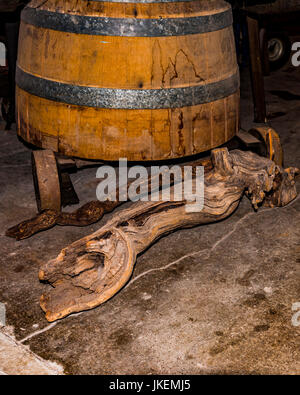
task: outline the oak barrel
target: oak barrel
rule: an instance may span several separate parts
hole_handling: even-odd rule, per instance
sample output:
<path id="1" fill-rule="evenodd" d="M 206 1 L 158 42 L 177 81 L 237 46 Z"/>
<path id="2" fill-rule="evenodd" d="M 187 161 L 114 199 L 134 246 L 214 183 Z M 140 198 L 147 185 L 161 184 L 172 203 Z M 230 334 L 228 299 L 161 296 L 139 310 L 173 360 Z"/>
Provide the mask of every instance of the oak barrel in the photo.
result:
<path id="1" fill-rule="evenodd" d="M 229 4 L 222 0 L 175 1 L 171 0 L 49 0 L 45 2 L 34 0 L 22 11 L 17 72 L 17 118 L 19 135 L 28 142 L 70 156 L 92 159 L 117 160 L 121 157 L 130 160 L 160 160 L 192 155 L 219 146 L 228 141 L 236 134 L 239 124 L 239 77 L 232 26 L 232 12 Z"/>

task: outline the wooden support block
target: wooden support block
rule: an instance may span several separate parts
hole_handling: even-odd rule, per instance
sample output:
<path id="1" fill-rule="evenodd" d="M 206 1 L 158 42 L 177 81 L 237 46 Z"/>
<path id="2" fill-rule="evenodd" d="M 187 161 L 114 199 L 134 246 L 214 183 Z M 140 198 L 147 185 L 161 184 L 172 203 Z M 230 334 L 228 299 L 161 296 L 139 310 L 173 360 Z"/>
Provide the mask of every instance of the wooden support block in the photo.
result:
<path id="1" fill-rule="evenodd" d="M 261 144 L 260 140 L 257 139 L 257 138 L 246 131 L 244 130 L 240 130 L 237 134 L 237 138 L 248 148 L 255 146 L 257 146 Z"/>

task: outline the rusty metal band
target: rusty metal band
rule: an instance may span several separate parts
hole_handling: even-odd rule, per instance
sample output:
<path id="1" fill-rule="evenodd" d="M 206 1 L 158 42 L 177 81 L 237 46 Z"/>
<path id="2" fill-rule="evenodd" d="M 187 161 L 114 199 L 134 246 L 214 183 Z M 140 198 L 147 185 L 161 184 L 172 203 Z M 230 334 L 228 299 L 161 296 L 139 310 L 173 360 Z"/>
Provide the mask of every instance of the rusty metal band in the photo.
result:
<path id="1" fill-rule="evenodd" d="M 211 102 L 224 98 L 233 94 L 239 89 L 239 72 L 226 79 L 217 82 L 195 86 L 180 88 L 158 89 L 150 89 L 146 90 L 138 89 L 134 90 L 130 89 L 114 89 L 80 86 L 67 84 L 41 78 L 25 72 L 17 67 L 16 79 L 17 85 L 25 91 L 33 95 L 46 99 L 67 104 L 84 106 L 97 108 L 124 109 L 152 109 L 179 108 Z"/>
<path id="2" fill-rule="evenodd" d="M 206 33 L 223 29 L 231 25 L 233 20 L 231 8 L 219 13 L 194 17 L 164 18 L 152 19 L 96 17 L 55 12 L 28 7 L 22 11 L 22 21 L 29 24 L 39 27 L 63 32 L 79 34 L 107 36 L 146 37 L 180 36 L 185 35 Z"/>

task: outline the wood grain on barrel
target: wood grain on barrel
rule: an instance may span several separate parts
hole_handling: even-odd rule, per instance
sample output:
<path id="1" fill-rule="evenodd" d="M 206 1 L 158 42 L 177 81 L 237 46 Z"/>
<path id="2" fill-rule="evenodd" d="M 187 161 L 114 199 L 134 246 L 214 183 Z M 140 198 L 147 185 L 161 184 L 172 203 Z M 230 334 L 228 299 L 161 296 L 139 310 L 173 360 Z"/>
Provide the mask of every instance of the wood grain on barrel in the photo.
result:
<path id="1" fill-rule="evenodd" d="M 233 35 L 231 26 L 211 32 L 185 35 L 145 37 L 105 36 L 72 33 L 34 26 L 23 22 L 21 28 L 18 67 L 30 75 L 48 80 L 81 87 L 92 87 L 110 89 L 143 90 L 196 87 L 223 81 L 238 73 Z M 166 159 L 190 155 L 205 151 L 223 144 L 235 135 L 238 127 L 239 99 L 238 89 L 225 97 L 211 102 L 174 108 L 133 109 L 107 108 L 96 108 L 59 102 L 36 96 L 18 88 L 17 99 L 19 134 L 27 141 L 44 148 L 49 148 L 67 155 L 72 155 L 92 159 L 117 160 L 121 157 L 126 157 L 130 160 L 147 160 Z M 50 0 L 41 5 L 39 1 L 31 1 L 30 7 L 53 12 L 113 18 L 187 18 L 205 15 L 214 15 L 225 11 L 229 8 L 223 0 L 150 3 L 125 3 L 72 0 L 64 1 Z"/>

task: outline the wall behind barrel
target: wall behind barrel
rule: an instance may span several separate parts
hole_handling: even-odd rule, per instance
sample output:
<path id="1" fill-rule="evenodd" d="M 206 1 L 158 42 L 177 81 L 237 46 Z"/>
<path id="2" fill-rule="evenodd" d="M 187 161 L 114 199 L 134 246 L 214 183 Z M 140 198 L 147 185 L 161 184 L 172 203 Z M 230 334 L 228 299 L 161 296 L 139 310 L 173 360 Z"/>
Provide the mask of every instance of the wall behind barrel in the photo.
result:
<path id="1" fill-rule="evenodd" d="M 16 11 L 17 8 L 26 4 L 30 1 L 28 0 L 0 0 L 0 12 L 12 12 Z"/>

